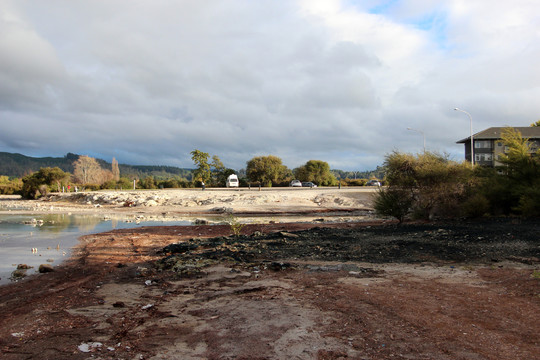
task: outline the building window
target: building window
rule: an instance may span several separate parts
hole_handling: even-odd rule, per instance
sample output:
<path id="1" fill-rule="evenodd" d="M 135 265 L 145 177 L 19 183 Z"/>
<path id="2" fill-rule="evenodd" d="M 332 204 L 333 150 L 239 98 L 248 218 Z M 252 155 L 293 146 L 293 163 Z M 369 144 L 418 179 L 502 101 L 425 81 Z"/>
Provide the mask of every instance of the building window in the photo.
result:
<path id="1" fill-rule="evenodd" d="M 475 162 L 491 162 L 493 159 L 493 155 L 491 154 L 475 154 Z"/>
<path id="2" fill-rule="evenodd" d="M 475 150 L 476 149 L 481 149 L 488 148 L 492 148 L 492 142 L 489 140 L 476 140 L 474 143 Z"/>

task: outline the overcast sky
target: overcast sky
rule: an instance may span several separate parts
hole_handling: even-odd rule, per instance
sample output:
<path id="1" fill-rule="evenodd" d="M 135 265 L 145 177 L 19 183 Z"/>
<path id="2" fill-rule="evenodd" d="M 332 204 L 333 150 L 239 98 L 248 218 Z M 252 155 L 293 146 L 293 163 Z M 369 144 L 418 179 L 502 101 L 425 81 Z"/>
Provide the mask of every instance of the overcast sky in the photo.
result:
<path id="1" fill-rule="evenodd" d="M 189 152 L 196 149 L 220 156 L 225 166 L 240 170 L 252 156 L 277 155 L 292 169 L 312 159 L 327 161 L 333 169 L 370 170 L 383 163 L 385 155 L 395 150 L 414 153 L 422 152 L 424 132 L 428 151 L 448 152 L 453 160 L 463 160 L 463 146 L 455 142 L 470 135 L 469 116 L 453 110 L 456 106 L 471 113 L 474 133 L 492 126 L 527 126 L 540 119 L 540 3 L 536 0 L 495 1 L 491 0 L 203 0 L 46 0 L 0 0 L 0 151 L 15 152 L 30 156 L 62 156 L 70 152 L 131 164 L 193 167 Z"/>

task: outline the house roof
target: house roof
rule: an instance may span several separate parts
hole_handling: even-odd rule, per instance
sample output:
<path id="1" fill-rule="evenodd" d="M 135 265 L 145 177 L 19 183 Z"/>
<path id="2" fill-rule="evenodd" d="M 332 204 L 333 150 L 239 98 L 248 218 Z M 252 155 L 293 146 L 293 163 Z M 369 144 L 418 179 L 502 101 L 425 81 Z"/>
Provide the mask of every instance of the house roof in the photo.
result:
<path id="1" fill-rule="evenodd" d="M 472 135 L 473 139 L 484 140 L 493 140 L 500 139 L 502 133 L 507 127 L 491 127 Z M 516 130 L 517 130 L 521 133 L 522 137 L 530 139 L 540 139 L 540 127 L 534 126 L 536 127 L 531 126 L 527 127 L 511 127 Z M 463 143 L 470 142 L 470 136 L 466 138 L 458 141 L 455 143 Z"/>

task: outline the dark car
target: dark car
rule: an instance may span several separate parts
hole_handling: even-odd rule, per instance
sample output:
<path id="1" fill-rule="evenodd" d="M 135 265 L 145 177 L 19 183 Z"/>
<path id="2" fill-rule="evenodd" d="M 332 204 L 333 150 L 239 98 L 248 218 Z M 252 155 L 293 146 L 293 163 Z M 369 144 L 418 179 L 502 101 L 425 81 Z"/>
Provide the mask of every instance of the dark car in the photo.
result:
<path id="1" fill-rule="evenodd" d="M 312 182 L 302 182 L 302 187 L 308 187 L 313 188 L 318 186 Z"/>

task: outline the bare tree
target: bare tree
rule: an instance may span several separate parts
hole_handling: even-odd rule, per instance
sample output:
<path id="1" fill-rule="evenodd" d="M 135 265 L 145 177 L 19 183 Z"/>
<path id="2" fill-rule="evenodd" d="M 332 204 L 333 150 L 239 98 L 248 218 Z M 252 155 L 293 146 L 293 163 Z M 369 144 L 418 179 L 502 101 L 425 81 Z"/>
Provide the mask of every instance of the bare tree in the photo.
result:
<path id="1" fill-rule="evenodd" d="M 102 184 L 106 182 L 110 181 L 114 179 L 114 175 L 113 174 L 110 170 L 104 169 L 102 169 L 101 174 L 101 179 L 98 183 L 98 184 Z"/>
<path id="2" fill-rule="evenodd" d="M 74 174 L 75 180 L 79 182 L 84 185 L 89 184 L 101 184 L 103 181 L 103 170 L 94 157 L 84 156 L 79 156 L 78 160 L 73 163 L 74 167 Z"/>
<path id="3" fill-rule="evenodd" d="M 112 170 L 113 180 L 118 181 L 120 178 L 120 172 L 117 160 L 113 157 L 112 162 Z"/>

